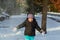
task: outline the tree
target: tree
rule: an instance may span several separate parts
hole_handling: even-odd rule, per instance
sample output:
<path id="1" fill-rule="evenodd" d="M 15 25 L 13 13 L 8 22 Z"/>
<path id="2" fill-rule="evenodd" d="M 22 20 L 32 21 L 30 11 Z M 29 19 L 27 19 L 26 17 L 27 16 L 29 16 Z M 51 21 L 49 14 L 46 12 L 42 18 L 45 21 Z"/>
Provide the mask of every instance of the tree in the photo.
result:
<path id="1" fill-rule="evenodd" d="M 19 6 L 18 6 L 16 1 L 18 0 L 0 0 L 0 6 L 3 10 L 4 11 L 5 11 L 9 14 L 19 14 L 20 11 Z"/>
<path id="2" fill-rule="evenodd" d="M 58 10 L 59 13 L 60 11 L 60 0 L 50 0 L 51 2 L 54 6 L 56 10 Z"/>
<path id="3" fill-rule="evenodd" d="M 42 4 L 43 2 L 43 6 L 42 15 L 42 22 L 41 26 L 42 28 L 45 32 L 46 34 L 46 30 L 47 18 L 47 11 L 48 9 L 47 4 L 47 0 L 43 0 Z"/>
<path id="4" fill-rule="evenodd" d="M 29 7 L 27 10 L 28 12 L 31 8 L 34 12 L 35 13 L 41 12 L 42 8 L 42 2 L 41 4 L 42 0 L 26 0 Z"/>

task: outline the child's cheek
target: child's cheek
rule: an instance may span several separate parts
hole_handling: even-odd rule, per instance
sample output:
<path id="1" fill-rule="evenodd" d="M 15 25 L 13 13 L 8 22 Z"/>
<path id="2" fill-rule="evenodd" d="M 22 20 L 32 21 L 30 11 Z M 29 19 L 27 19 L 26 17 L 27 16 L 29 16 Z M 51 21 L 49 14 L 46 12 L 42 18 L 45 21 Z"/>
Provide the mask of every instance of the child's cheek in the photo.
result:
<path id="1" fill-rule="evenodd" d="M 28 19 L 29 22 L 32 22 L 34 20 L 32 19 Z"/>

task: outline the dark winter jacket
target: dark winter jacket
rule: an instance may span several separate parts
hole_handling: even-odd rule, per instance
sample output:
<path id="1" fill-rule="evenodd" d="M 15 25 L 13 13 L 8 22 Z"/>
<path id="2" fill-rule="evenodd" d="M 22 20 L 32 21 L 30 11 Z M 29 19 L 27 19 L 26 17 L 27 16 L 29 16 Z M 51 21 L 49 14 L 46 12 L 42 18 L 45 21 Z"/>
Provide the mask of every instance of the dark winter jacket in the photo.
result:
<path id="1" fill-rule="evenodd" d="M 31 36 L 35 36 L 35 29 L 36 29 L 40 32 L 41 29 L 38 25 L 35 19 L 33 19 L 33 22 L 30 22 L 26 19 L 23 23 L 18 26 L 17 29 L 19 29 L 23 27 L 25 27 L 25 31 L 24 34 L 27 35 Z"/>

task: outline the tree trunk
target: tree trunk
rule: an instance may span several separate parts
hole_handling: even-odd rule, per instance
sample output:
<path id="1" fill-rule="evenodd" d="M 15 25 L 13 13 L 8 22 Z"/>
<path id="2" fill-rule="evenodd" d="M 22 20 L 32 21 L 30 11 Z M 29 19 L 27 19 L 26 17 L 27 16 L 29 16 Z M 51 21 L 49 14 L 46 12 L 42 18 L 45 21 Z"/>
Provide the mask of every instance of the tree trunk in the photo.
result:
<path id="1" fill-rule="evenodd" d="M 46 23 L 47 19 L 47 8 L 48 10 L 47 4 L 47 0 L 43 0 L 43 4 L 42 15 L 42 25 L 41 23 L 42 28 L 45 32 L 46 34 L 47 30 L 46 32 L 46 27 L 47 21 Z"/>

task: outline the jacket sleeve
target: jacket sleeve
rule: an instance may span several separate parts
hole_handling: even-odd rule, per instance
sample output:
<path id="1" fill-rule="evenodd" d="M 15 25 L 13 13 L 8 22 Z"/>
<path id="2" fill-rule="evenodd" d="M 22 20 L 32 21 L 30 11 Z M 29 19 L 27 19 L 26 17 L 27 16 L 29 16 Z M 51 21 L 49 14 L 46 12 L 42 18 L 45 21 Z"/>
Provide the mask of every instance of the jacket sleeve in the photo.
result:
<path id="1" fill-rule="evenodd" d="M 26 22 L 25 20 L 24 22 L 16 27 L 18 29 L 23 28 L 25 26 Z"/>
<path id="2" fill-rule="evenodd" d="M 36 28 L 40 33 L 41 29 L 38 25 L 36 21 Z"/>

